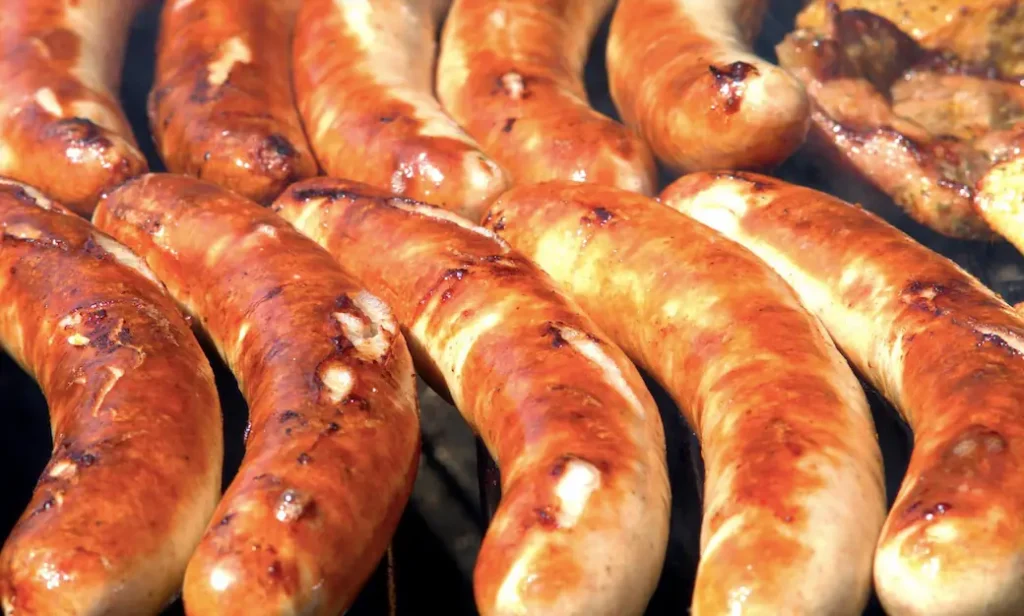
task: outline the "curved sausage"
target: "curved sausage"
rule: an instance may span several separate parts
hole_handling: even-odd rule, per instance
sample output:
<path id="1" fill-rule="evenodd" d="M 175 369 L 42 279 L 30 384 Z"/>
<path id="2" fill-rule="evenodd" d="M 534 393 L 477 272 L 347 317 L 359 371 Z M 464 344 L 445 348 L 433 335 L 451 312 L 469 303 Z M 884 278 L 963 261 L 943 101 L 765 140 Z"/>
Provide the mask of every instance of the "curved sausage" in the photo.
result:
<path id="1" fill-rule="evenodd" d="M 802 85 L 787 72 L 756 56 L 749 47 L 756 35 L 767 6 L 767 0 L 620 0 L 611 23 L 607 54 L 610 93 L 625 123 L 639 131 L 660 161 L 673 168 L 685 171 L 712 169 L 761 169 L 773 167 L 786 160 L 802 143 L 809 127 L 809 104 Z"/>
<path id="2" fill-rule="evenodd" d="M 484 223 L 551 275 L 636 363 L 665 385 L 700 438 L 705 464 L 705 509 L 701 543 L 702 549 L 691 611 L 696 614 L 754 613 L 775 614 L 861 614 L 870 592 L 872 557 L 886 509 L 881 457 L 868 404 L 858 381 L 817 320 L 806 312 L 785 282 L 750 253 L 711 230 L 647 198 L 608 187 L 554 182 L 510 189 L 493 204 Z"/>
<path id="3" fill-rule="evenodd" d="M 455 0 L 445 23 L 438 62 L 437 95 L 448 111 L 508 173 L 516 184 L 558 179 L 607 184 L 651 195 L 656 189 L 656 172 L 653 159 L 645 143 L 629 129 L 589 107 L 583 77 L 590 42 L 613 0 Z"/>
<path id="4" fill-rule="evenodd" d="M 316 179 L 293 185 L 272 208 L 333 253 L 361 281 L 391 304 L 410 341 L 420 374 L 440 392 L 447 392 L 468 423 L 480 436 L 501 470 L 502 498 L 479 553 L 474 574 L 475 598 L 481 615 L 629 616 L 643 613 L 657 582 L 665 555 L 670 500 L 662 429 L 657 408 L 631 363 L 538 268 L 491 233 L 441 209 L 386 194 L 368 186 L 334 179 Z"/>
<path id="5" fill-rule="evenodd" d="M 348 178 L 385 188 L 398 195 L 423 200 L 473 216 L 508 186 L 504 171 L 480 151 L 478 146 L 442 109 L 433 92 L 435 50 L 438 24 L 451 0 L 359 0 L 348 2 L 329 0 L 305 0 L 295 31 L 293 68 L 298 105 L 318 161 L 328 175 Z"/>
<path id="6" fill-rule="evenodd" d="M 289 183 L 318 174 L 317 165 L 309 149 L 292 94 L 290 70 L 291 35 L 300 0 L 167 0 L 162 11 L 154 85 L 149 98 L 149 116 L 153 137 L 168 171 L 195 176 L 219 184 L 261 204 L 269 204 Z"/>
<path id="7" fill-rule="evenodd" d="M 755 174 L 705 173 L 683 177 L 663 192 L 662 201 L 725 234 L 754 252 L 791 284 L 805 306 L 820 318 L 841 350 L 859 371 L 898 408 L 914 432 L 915 443 L 906 476 L 882 532 L 875 559 L 875 584 L 883 605 L 889 614 L 1017 614 L 1024 611 L 1024 420 L 1024 320 L 991 291 L 947 259 L 927 249 L 876 216 L 824 194 Z"/>
<path id="8" fill-rule="evenodd" d="M 133 16 L 147 0 L 15 0 L 4 3 L 0 26 L 0 84 L 0 118 L 0 174 L 29 183 L 81 215 L 89 215 L 102 192 L 147 169 L 147 162 L 138 147 L 117 98 L 124 52 Z"/>
<path id="9" fill-rule="evenodd" d="M 0 344 L 39 384 L 49 406 L 54 449 L 26 509 L 0 552 L 0 610 L 5 616 L 136 615 L 157 613 L 180 587 L 187 561 L 219 499 L 223 448 L 220 411 L 212 370 L 184 317 L 145 264 L 129 250 L 28 185 L 0 179 Z"/>
<path id="10" fill-rule="evenodd" d="M 192 314 L 237 378 L 250 410 L 245 457 L 186 570 L 183 599 L 189 615 L 296 614 L 333 616 L 347 609 L 382 557 L 410 493 L 419 457 L 418 409 L 412 363 L 401 333 L 388 307 L 353 282 L 325 252 L 271 212 L 220 187 L 187 176 L 145 175 L 112 192 L 96 209 L 96 224 L 134 248 L 166 283 L 172 295 Z"/>

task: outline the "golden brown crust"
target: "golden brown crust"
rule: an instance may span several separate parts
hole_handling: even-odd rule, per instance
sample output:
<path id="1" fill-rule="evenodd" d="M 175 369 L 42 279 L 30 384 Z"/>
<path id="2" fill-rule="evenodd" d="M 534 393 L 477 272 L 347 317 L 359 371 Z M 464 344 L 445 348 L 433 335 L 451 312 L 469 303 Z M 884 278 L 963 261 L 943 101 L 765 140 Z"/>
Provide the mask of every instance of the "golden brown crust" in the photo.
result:
<path id="1" fill-rule="evenodd" d="M 705 511 L 701 539 L 702 553 L 691 610 L 703 614 L 728 613 L 742 594 L 744 610 L 754 613 L 861 614 L 870 592 L 873 549 L 886 512 L 882 463 L 868 404 L 856 378 L 814 317 L 808 315 L 784 281 L 746 250 L 707 228 L 647 198 L 606 187 L 553 183 L 511 189 L 493 204 L 484 223 L 541 266 L 593 316 L 600 327 L 640 365 L 664 384 L 700 438 L 705 466 Z"/>
<path id="2" fill-rule="evenodd" d="M 821 193 L 755 174 L 718 173 L 688 175 L 666 190 L 662 201 L 725 233 L 755 252 L 792 284 L 806 307 L 819 316 L 850 362 L 897 406 L 915 433 L 915 446 L 905 478 L 882 533 L 875 562 L 875 582 L 884 606 L 892 614 L 1013 614 L 1024 610 L 1024 590 L 1019 583 L 1024 570 L 1024 455 L 1024 423 L 1019 412 L 1024 399 L 1024 321 L 997 296 L 949 260 L 935 254 L 875 216 Z"/>
<path id="3" fill-rule="evenodd" d="M 223 450 L 218 399 L 211 368 L 183 316 L 141 262 L 125 248 L 31 188 L 4 180 L 0 185 L 0 344 L 38 382 L 48 402 L 55 447 L 27 509 L 0 551 L 0 610 L 4 615 L 139 614 L 156 613 L 179 588 L 188 558 L 209 519 L 219 494 Z"/>
<path id="4" fill-rule="evenodd" d="M 480 151 L 479 147 L 443 110 L 434 96 L 434 57 L 438 22 L 450 0 L 375 0 L 371 3 L 306 0 L 299 15 L 294 44 L 294 76 L 298 104 L 318 160 L 328 175 L 365 182 L 402 196 L 424 200 L 473 217 L 508 185 L 504 171 Z"/>
<path id="5" fill-rule="evenodd" d="M 387 307 L 356 285 L 326 253 L 272 213 L 222 188 L 189 177 L 158 174 L 135 179 L 103 199 L 96 212 L 96 223 L 138 251 L 202 327 L 236 376 L 251 411 L 245 458 L 187 569 L 184 590 L 185 607 L 189 614 L 336 614 L 347 608 L 382 556 L 409 496 L 418 461 L 419 433 L 414 377 L 407 347 Z"/>
<path id="6" fill-rule="evenodd" d="M 137 147 L 129 125 L 116 98 L 120 77 L 122 55 L 133 15 L 146 0 L 82 0 L 72 3 L 61 0 L 17 0 L 5 3 L 0 23 L 0 83 L 4 83 L 0 99 L 0 174 L 28 183 L 83 215 L 89 215 L 102 192 L 146 170 L 147 162 Z"/>
<path id="7" fill-rule="evenodd" d="M 642 613 L 658 580 L 667 540 L 668 502 L 663 436 L 657 410 L 639 375 L 626 358 L 539 269 L 491 233 L 441 209 L 398 198 L 365 185 L 333 179 L 315 179 L 292 186 L 272 207 L 331 251 L 357 278 L 392 304 L 408 335 L 420 372 L 449 393 L 468 423 L 479 433 L 500 467 L 503 497 L 483 543 L 474 574 L 475 593 L 480 614 L 626 615 Z"/>
<path id="8" fill-rule="evenodd" d="M 761 169 L 773 167 L 788 158 L 802 143 L 809 127 L 809 105 L 802 87 L 789 73 L 755 56 L 749 47 L 758 30 L 768 2 L 761 0 L 620 0 L 611 24 L 607 59 L 610 91 L 624 122 L 638 130 L 660 160 L 672 168 L 686 171 L 730 168 Z"/>
<path id="9" fill-rule="evenodd" d="M 611 4 L 608 0 L 455 0 L 445 23 L 437 75 L 437 94 L 447 110 L 519 184 L 555 179 L 579 181 L 610 185 L 650 195 L 656 188 L 655 166 L 649 149 L 633 131 L 590 108 L 584 87 L 583 70 L 592 37 Z"/>
<path id="10" fill-rule="evenodd" d="M 318 174 L 317 164 L 310 151 L 293 99 L 290 72 L 291 35 L 300 0 L 167 0 L 162 11 L 155 79 L 149 102 L 149 115 L 153 137 L 168 171 L 195 176 L 223 186 L 259 203 L 269 204 L 289 183 Z"/>

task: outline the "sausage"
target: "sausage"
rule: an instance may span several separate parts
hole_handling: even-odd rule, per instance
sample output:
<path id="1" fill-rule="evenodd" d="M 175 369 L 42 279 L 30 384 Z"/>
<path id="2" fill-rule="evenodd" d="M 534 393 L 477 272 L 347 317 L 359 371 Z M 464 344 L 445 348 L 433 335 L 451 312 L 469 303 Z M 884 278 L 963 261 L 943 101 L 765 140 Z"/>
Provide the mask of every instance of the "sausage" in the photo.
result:
<path id="1" fill-rule="evenodd" d="M 419 373 L 440 393 L 450 397 L 500 467 L 502 498 L 485 536 L 474 570 L 474 596 L 481 615 L 641 615 L 657 583 L 666 550 L 670 501 L 663 434 L 658 410 L 633 365 L 543 272 L 491 233 L 449 212 L 353 182 L 322 178 L 290 186 L 272 208 L 334 254 L 356 278 L 391 304 L 410 341 Z"/>
<path id="2" fill-rule="evenodd" d="M 608 79 L 611 96 L 625 123 L 639 131 L 660 161 L 675 170 L 692 171 L 710 169 L 762 169 L 774 167 L 789 157 L 803 142 L 809 126 L 809 104 L 802 86 L 789 73 L 755 56 L 750 46 L 758 31 L 767 6 L 767 0 L 620 0 L 611 23 L 607 52 Z"/>
<path id="3" fill-rule="evenodd" d="M 154 86 L 149 97 L 149 118 L 154 140 L 168 171 L 199 177 L 223 186 L 266 206 L 291 182 L 317 175 L 318 168 L 306 140 L 292 94 L 290 70 L 291 34 L 301 0 L 168 0 L 163 7 L 159 34 Z"/>
<path id="4" fill-rule="evenodd" d="M 123 56 L 133 16 L 147 0 L 14 0 L 4 3 L 4 16 L 0 21 L 0 47 L 4 55 L 0 67 L 0 118 L 0 174 L 28 183 L 80 214 L 90 215 L 101 193 L 130 177 L 146 172 L 147 164 L 134 139 L 132 131 L 117 100 Z"/>
<path id="5" fill-rule="evenodd" d="M 1024 609 L 1024 419 L 1019 412 L 1024 398 L 1024 320 L 991 291 L 947 259 L 926 249 L 876 216 L 824 194 L 759 175 L 723 172 L 688 175 L 666 189 L 661 200 L 749 248 L 791 284 L 805 306 L 819 317 L 845 356 L 900 412 L 914 432 L 915 444 L 904 480 L 883 528 L 875 559 L 874 584 L 888 614 L 1020 614 Z"/>
<path id="6" fill-rule="evenodd" d="M 509 174 L 515 184 L 557 179 L 615 185 L 628 190 L 651 194 L 656 190 L 656 168 L 647 146 L 633 131 L 593 109 L 588 103 L 583 74 L 590 44 L 603 17 L 608 13 L 612 0 L 564 0 L 540 2 L 529 0 L 455 0 L 445 23 L 438 62 L 437 94 L 445 108 Z"/>
<path id="7" fill-rule="evenodd" d="M 865 11 L 844 11 L 835 13 L 829 34 L 818 34 L 801 29 L 789 34 L 777 49 L 781 64 L 805 82 L 813 103 L 811 144 L 836 169 L 854 174 L 829 172 L 837 186 L 842 187 L 865 180 L 887 195 L 913 219 L 939 233 L 955 238 L 985 240 L 994 238 L 984 218 L 977 212 L 975 186 L 992 167 L 1020 148 L 1020 135 L 1024 129 L 1024 88 L 990 68 L 974 66 L 948 54 L 930 54 L 890 22 Z"/>
<path id="8" fill-rule="evenodd" d="M 299 14 L 294 41 L 294 79 L 299 110 L 318 161 L 328 175 L 348 178 L 385 188 L 398 195 L 420 199 L 473 216 L 508 186 L 504 171 L 480 151 L 479 146 L 444 112 L 433 91 L 437 26 L 451 0 L 383 0 L 348 2 L 329 0 L 306 0 Z"/>
<path id="9" fill-rule="evenodd" d="M 0 190 L 0 346 L 37 381 L 49 406 L 54 449 L 27 507 L 0 551 L 0 612 L 6 616 L 54 616 L 96 614 L 133 616 L 157 613 L 179 589 L 188 559 L 219 499 L 223 450 L 220 409 L 212 370 L 186 320 L 150 270 L 125 247 L 28 185 L 2 178 Z"/>
<path id="10" fill-rule="evenodd" d="M 183 176 L 153 174 L 129 182 L 102 200 L 95 214 L 96 224 L 137 250 L 209 338 L 236 377 L 250 408 L 245 457 L 186 570 L 183 597 L 188 615 L 295 614 L 333 616 L 346 610 L 383 556 L 409 496 L 419 460 L 418 406 L 411 357 L 389 308 L 343 273 L 330 256 L 266 209 L 213 184 Z"/>
<path id="11" fill-rule="evenodd" d="M 551 275 L 640 367 L 657 378 L 670 392 L 702 443 L 706 485 L 702 548 L 691 611 L 695 614 L 755 613 L 774 614 L 861 614 L 869 596 L 873 550 L 886 512 L 881 456 L 867 400 L 854 374 L 814 318 L 805 311 L 784 281 L 747 251 L 713 231 L 645 197 L 609 187 L 554 182 L 510 189 L 491 206 L 484 223 Z"/>

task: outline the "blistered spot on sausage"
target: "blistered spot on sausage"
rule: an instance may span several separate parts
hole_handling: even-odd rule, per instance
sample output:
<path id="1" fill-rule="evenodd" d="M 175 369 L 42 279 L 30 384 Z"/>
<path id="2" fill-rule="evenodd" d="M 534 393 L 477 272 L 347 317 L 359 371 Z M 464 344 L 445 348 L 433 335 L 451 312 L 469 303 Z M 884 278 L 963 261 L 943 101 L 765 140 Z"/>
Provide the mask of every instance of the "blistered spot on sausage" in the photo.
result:
<path id="1" fill-rule="evenodd" d="M 728 114 L 732 114 L 739 110 L 742 102 L 746 87 L 745 80 L 750 74 L 757 75 L 758 71 L 753 65 L 741 61 L 737 61 L 723 68 L 709 65 L 709 70 L 713 77 L 722 101 L 722 109 Z"/>
<path id="2" fill-rule="evenodd" d="M 566 345 L 567 342 L 562 335 L 558 327 L 553 324 L 550 324 L 546 326 L 544 334 L 551 337 L 551 346 L 554 348 L 560 348 Z"/>
<path id="3" fill-rule="evenodd" d="M 973 326 L 975 334 L 978 338 L 978 347 L 988 344 L 994 345 L 1016 356 L 1024 355 L 1024 342 L 1019 335 L 1011 331 L 1000 328 L 996 328 L 980 325 Z"/>
<path id="4" fill-rule="evenodd" d="M 355 379 L 351 370 L 345 365 L 335 360 L 330 360 L 318 366 L 317 373 L 320 388 L 322 393 L 331 404 L 339 404 L 348 397 L 354 387 Z"/>
<path id="5" fill-rule="evenodd" d="M 547 506 L 543 507 L 539 507 L 534 509 L 535 516 L 540 526 L 550 530 L 557 528 L 558 526 L 556 515 L 551 506 Z"/>
<path id="6" fill-rule="evenodd" d="M 299 454 L 296 460 L 298 464 L 303 465 L 307 465 L 311 463 L 313 459 L 308 453 L 304 452 Z"/>
<path id="7" fill-rule="evenodd" d="M 276 506 L 275 516 L 278 521 L 286 523 L 294 523 L 304 516 L 310 514 L 313 508 L 314 503 L 313 499 L 294 489 L 286 489 L 281 495 Z"/>
<path id="8" fill-rule="evenodd" d="M 902 302 L 909 306 L 932 314 L 936 316 L 941 316 L 947 312 L 936 305 L 935 300 L 946 292 L 947 288 L 941 284 L 918 281 L 912 281 L 903 291 L 900 297 Z"/>
<path id="9" fill-rule="evenodd" d="M 294 147 L 284 136 L 277 134 L 271 134 L 263 140 L 258 151 L 257 160 L 261 168 L 267 172 L 282 171 L 288 172 L 293 160 L 297 157 L 297 152 Z"/>
<path id="10" fill-rule="evenodd" d="M 516 72 L 512 71 L 500 76 L 497 80 L 494 93 L 501 93 L 513 100 L 524 100 L 530 97 L 530 93 L 527 88 L 527 81 L 523 76 Z"/>

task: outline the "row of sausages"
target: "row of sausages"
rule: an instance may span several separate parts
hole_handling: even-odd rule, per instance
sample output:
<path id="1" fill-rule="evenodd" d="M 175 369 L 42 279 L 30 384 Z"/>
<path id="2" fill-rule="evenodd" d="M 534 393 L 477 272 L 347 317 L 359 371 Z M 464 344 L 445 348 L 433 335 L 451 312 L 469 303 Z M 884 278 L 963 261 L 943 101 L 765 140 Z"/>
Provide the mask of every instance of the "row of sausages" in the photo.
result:
<path id="1" fill-rule="evenodd" d="M 1021 471 L 1024 323 L 1004 302 L 963 271 L 872 215 L 817 192 L 758 175 L 721 172 L 686 175 L 656 200 L 611 187 L 564 182 L 520 186 L 498 197 L 480 227 L 449 211 L 355 182 L 325 178 L 295 183 L 268 209 L 205 181 L 159 173 L 130 181 L 101 200 L 91 226 L 28 186 L 6 181 L 0 196 L 3 347 L 39 381 L 50 404 L 56 449 L 30 504 L 0 554 L 0 596 L 5 614 L 153 613 L 182 583 L 189 614 L 337 614 L 349 605 L 384 551 L 410 492 L 418 458 L 418 414 L 410 355 L 420 375 L 458 407 L 500 466 L 503 496 L 479 554 L 474 583 L 481 614 L 641 614 L 660 574 L 666 545 L 670 497 L 660 416 L 631 359 L 665 384 L 700 439 L 708 477 L 694 612 L 859 613 L 873 581 L 885 607 L 893 614 L 1012 614 L 1024 606 Z M 212 374 L 186 318 L 234 371 L 251 410 L 243 467 L 217 505 L 221 439 Z M 914 431 L 916 443 L 906 478 L 887 517 L 880 454 L 864 393 L 844 357 L 898 408 Z"/>
<path id="2" fill-rule="evenodd" d="M 446 19 L 434 99 L 433 35 L 448 2 L 249 2 L 169 0 L 164 8 L 150 118 L 161 157 L 175 174 L 140 174 L 146 168 L 112 96 L 133 2 L 18 3 L 0 29 L 29 66 L 12 84 L 0 189 L 0 343 L 40 384 L 50 404 L 55 450 L 28 507 L 0 553 L 0 605 L 6 614 L 153 614 L 181 588 L 189 614 L 338 614 L 348 607 L 386 548 L 415 479 L 419 439 L 414 370 L 457 406 L 501 468 L 502 497 L 476 564 L 474 589 L 481 614 L 641 614 L 662 571 L 671 503 L 661 421 L 634 363 L 663 383 L 700 439 L 707 475 L 694 613 L 858 613 L 873 586 L 892 614 L 1014 614 L 1024 608 L 1021 474 L 1024 320 L 974 278 L 870 214 L 817 192 L 747 172 L 687 174 L 654 200 L 653 154 L 680 168 L 765 166 L 787 157 L 807 129 L 806 113 L 795 113 L 796 137 L 721 148 L 755 136 L 736 119 L 792 96 L 794 109 L 807 104 L 797 80 L 743 50 L 760 18 L 754 2 L 717 3 L 697 28 L 689 2 L 620 0 L 612 25 L 608 70 L 614 98 L 636 134 L 589 109 L 580 76 L 587 45 L 610 2 L 455 2 Z M 893 509 L 886 515 L 881 459 L 867 403 L 850 364 L 897 407 L 915 432 L 915 451 Z M 232 369 L 251 409 L 243 466 L 222 498 L 218 494 L 222 448 L 216 391 L 200 339 Z M 693 87 L 693 99 L 671 94 L 668 83 Z"/>

